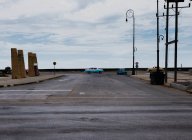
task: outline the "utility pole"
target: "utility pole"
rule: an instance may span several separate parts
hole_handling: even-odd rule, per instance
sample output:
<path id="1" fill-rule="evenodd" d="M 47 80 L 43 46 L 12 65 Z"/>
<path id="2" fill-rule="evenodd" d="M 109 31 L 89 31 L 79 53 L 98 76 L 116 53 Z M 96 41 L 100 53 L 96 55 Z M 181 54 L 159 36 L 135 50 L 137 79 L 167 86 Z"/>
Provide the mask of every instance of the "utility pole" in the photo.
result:
<path id="1" fill-rule="evenodd" d="M 133 13 L 133 68 L 132 75 L 135 75 L 135 17 Z"/>
<path id="2" fill-rule="evenodd" d="M 159 61 L 159 51 L 160 37 L 163 41 L 164 36 L 163 35 L 159 35 L 159 17 L 163 17 L 161 16 L 159 16 L 159 0 L 157 0 L 157 11 L 156 15 L 157 19 L 157 68 L 155 72 L 151 72 L 150 74 L 151 84 L 157 85 L 161 85 L 164 84 L 164 74 L 161 70 L 160 72 Z"/>
<path id="3" fill-rule="evenodd" d="M 167 82 L 167 74 L 168 58 L 168 45 L 174 43 L 175 43 L 175 52 L 174 61 L 175 59 L 174 64 L 174 82 L 177 82 L 177 57 L 178 41 L 178 14 L 179 16 L 178 8 L 189 8 L 191 5 L 191 3 L 189 3 L 189 6 L 180 7 L 178 6 L 179 2 L 184 2 L 184 0 L 165 0 L 167 3 L 167 8 L 164 9 L 167 9 L 166 22 L 166 47 L 165 62 L 165 82 Z M 168 42 L 168 31 L 169 19 L 168 17 L 172 15 L 169 15 L 169 9 L 172 9 L 175 8 L 175 36 L 175 40 Z M 172 7 L 169 7 L 169 3 L 175 3 L 175 7 L 172 4 Z"/>
<path id="4" fill-rule="evenodd" d="M 176 16 L 174 15 L 170 15 L 169 12 L 169 8 L 170 10 L 169 6 L 169 2 L 170 4 L 169 0 L 165 0 L 167 3 L 167 8 L 164 4 L 164 9 L 166 9 L 166 15 L 163 13 L 163 16 L 166 16 L 166 37 L 165 50 L 165 83 L 167 83 L 168 79 L 168 58 L 169 44 L 175 43 L 175 40 L 169 42 L 169 17 L 172 16 Z"/>
<path id="5" fill-rule="evenodd" d="M 163 41 L 164 37 L 164 36 L 159 34 L 159 17 L 163 17 L 165 15 L 159 15 L 159 0 L 157 0 L 157 11 L 156 15 L 157 19 L 157 73 L 159 70 L 159 59 L 160 61 L 159 56 L 159 51 L 160 53 L 159 48 L 160 39 L 162 39 Z"/>
<path id="6" fill-rule="evenodd" d="M 167 7 L 166 11 L 167 9 L 166 14 L 166 41 L 165 56 L 165 83 L 167 83 L 167 79 L 168 73 L 167 75 L 168 61 L 168 48 L 169 34 L 169 10 L 168 6 L 169 8 L 169 4 L 168 0 L 167 1 Z"/>
<path id="7" fill-rule="evenodd" d="M 175 12 L 175 57 L 174 72 L 174 81 L 176 84 L 177 80 L 177 54 L 178 40 L 178 1 L 174 2 L 176 3 Z"/>
<path id="8" fill-rule="evenodd" d="M 157 21 L 157 72 L 159 72 L 159 0 L 157 0 L 157 15 L 156 13 Z"/>

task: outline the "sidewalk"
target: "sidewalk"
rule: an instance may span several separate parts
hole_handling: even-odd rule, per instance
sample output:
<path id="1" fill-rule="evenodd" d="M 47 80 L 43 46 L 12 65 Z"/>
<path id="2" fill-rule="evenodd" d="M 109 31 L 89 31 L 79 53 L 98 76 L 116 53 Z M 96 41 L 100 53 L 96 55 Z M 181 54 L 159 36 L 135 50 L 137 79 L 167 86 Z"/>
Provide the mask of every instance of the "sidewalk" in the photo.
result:
<path id="1" fill-rule="evenodd" d="M 33 77 L 28 77 L 20 79 L 11 79 L 11 76 L 7 77 L 0 77 L 0 87 L 5 87 L 12 86 L 21 85 L 33 83 L 39 83 L 39 82 L 51 79 L 61 77 L 65 75 L 63 74 L 55 74 L 55 75 L 51 73 L 44 73 L 39 76 Z"/>
<path id="2" fill-rule="evenodd" d="M 174 74 L 173 72 L 169 72 L 168 75 L 168 82 L 164 84 L 166 85 L 164 86 L 167 86 L 181 90 L 188 91 L 186 92 L 192 93 L 192 84 L 191 86 L 192 80 L 192 75 L 188 72 L 180 72 L 179 70 L 178 74 L 177 83 L 174 83 Z M 130 77 L 136 78 L 150 82 L 150 74 L 148 72 L 144 72 L 145 71 L 141 72 L 138 72 L 137 75 L 133 75 Z"/>

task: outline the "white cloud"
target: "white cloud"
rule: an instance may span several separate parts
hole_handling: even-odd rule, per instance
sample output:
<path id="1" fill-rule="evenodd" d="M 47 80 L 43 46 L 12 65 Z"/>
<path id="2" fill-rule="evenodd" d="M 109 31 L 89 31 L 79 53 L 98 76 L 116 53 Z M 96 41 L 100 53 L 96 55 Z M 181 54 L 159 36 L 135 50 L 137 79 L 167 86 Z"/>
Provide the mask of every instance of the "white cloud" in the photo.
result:
<path id="1" fill-rule="evenodd" d="M 27 53 L 29 51 L 37 52 L 39 56 L 40 68 L 50 68 L 50 64 L 55 60 L 59 60 L 58 67 L 62 68 L 91 66 L 92 64 L 104 67 L 117 67 L 121 66 L 132 67 L 132 20 L 131 18 L 127 24 L 125 21 L 125 12 L 130 8 L 135 11 L 136 25 L 136 46 L 138 50 L 136 53 L 136 60 L 139 61 L 142 67 L 148 67 L 156 64 L 156 1 L 152 0 L 145 2 L 138 0 L 133 1 L 129 0 L 55 0 L 0 0 L 0 33 L 0 46 L 2 46 L 0 51 L 5 53 L 0 56 L 3 59 L 1 68 L 7 67 L 7 60 L 10 60 L 10 52 L 10 48 L 15 47 L 19 49 L 23 49 Z M 179 34 L 181 48 L 185 48 L 192 45 L 192 43 L 190 39 L 192 36 L 191 32 L 192 28 L 191 14 L 192 8 L 190 9 L 182 10 L 179 20 L 180 31 Z M 164 34 L 165 17 L 160 19 L 161 34 Z M 189 56 L 185 52 L 181 50 L 184 57 L 182 57 L 182 61 L 188 59 Z M 164 10 L 163 7 L 164 1 L 160 1 L 160 13 L 162 14 Z M 171 21 L 171 27 L 173 28 L 174 17 Z M 189 48 L 188 52 L 192 52 L 192 49 Z M 163 56 L 163 51 L 161 51 L 161 56 Z M 9 59 L 5 59 L 5 54 Z M 184 61 L 185 65 L 190 65 L 185 62 Z"/>

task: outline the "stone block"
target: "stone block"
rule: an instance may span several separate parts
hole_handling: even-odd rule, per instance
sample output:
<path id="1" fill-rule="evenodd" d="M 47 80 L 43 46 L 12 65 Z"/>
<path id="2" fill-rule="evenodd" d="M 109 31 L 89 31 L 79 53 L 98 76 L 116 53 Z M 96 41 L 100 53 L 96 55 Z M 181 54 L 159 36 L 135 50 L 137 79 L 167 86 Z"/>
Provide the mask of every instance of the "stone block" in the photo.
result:
<path id="1" fill-rule="evenodd" d="M 11 48 L 11 57 L 12 71 L 12 79 L 19 79 L 20 77 L 18 67 L 18 53 L 16 48 Z"/>
<path id="2" fill-rule="evenodd" d="M 34 65 L 34 54 L 31 52 L 29 52 L 28 55 L 28 76 L 33 77 L 35 76 Z"/>
<path id="3" fill-rule="evenodd" d="M 26 76 L 25 66 L 24 59 L 23 50 L 18 50 L 18 64 L 19 74 L 21 78 L 25 78 Z"/>

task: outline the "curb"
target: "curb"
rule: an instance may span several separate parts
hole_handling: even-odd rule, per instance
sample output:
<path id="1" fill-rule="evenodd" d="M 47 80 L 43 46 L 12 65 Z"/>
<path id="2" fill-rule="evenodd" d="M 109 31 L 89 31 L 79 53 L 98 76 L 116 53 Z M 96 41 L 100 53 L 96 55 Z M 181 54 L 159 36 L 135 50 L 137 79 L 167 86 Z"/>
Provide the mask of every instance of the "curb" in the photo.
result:
<path id="1" fill-rule="evenodd" d="M 19 83 L 15 83 L 5 84 L 1 84 L 0 87 L 1 88 L 16 86 L 21 85 L 25 85 L 30 84 L 43 82 L 44 81 L 53 79 L 62 77 L 65 75 L 59 75 L 55 76 L 46 78 L 43 77 L 43 79 L 36 80 L 26 81 Z"/>
<path id="2" fill-rule="evenodd" d="M 170 86 L 170 87 L 180 90 L 188 92 L 188 93 L 192 94 L 192 89 L 189 89 L 189 87 L 184 85 L 175 83 L 171 83 Z"/>
<path id="3" fill-rule="evenodd" d="M 171 88 L 173 88 L 183 91 L 187 92 L 191 94 L 192 94 L 192 89 L 189 89 L 188 86 L 183 85 L 181 84 L 175 83 L 171 83 L 169 84 L 164 84 L 163 86 Z M 150 80 L 143 78 L 135 76 L 131 76 L 132 78 L 141 80 L 149 82 Z"/>
<path id="4" fill-rule="evenodd" d="M 186 86 L 179 84 L 175 83 L 171 83 L 170 86 L 177 89 L 186 91 L 188 88 L 188 86 Z"/>

